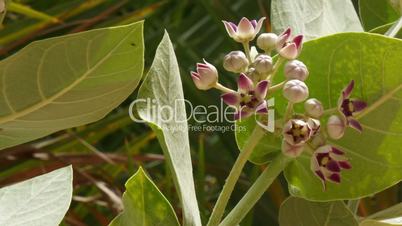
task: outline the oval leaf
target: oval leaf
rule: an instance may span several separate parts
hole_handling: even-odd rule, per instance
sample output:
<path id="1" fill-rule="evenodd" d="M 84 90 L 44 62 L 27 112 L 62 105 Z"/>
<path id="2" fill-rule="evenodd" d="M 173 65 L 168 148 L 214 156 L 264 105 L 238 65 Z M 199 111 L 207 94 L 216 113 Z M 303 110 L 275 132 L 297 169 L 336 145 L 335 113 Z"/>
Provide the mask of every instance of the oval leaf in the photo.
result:
<path id="1" fill-rule="evenodd" d="M 31 225 L 52 226 L 59 225 L 68 209 L 72 198 L 72 167 L 68 166 L 54 171 L 28 180 L 17 184 L 0 189 L 0 225 Z"/>
<path id="2" fill-rule="evenodd" d="M 312 202 L 299 198 L 294 197 L 290 197 L 282 204 L 280 209 L 279 216 L 279 222 L 280 226 L 294 226 L 298 225 L 315 226 L 357 226 L 358 224 L 352 213 L 349 210 L 342 201 L 330 202 L 325 203 L 321 202 Z"/>
<path id="3" fill-rule="evenodd" d="M 303 34 L 306 40 L 310 40 L 322 36 L 341 32 L 352 31 L 363 31 L 361 24 L 351 1 L 349 0 L 333 0 L 329 1 L 325 0 L 306 0 L 302 1 L 286 0 L 272 0 L 271 5 L 272 12 L 271 13 L 273 31 L 278 34 L 284 31 L 286 28 L 291 27 L 295 34 Z"/>
<path id="4" fill-rule="evenodd" d="M 126 190 L 123 195 L 123 199 L 124 211 L 111 222 L 108 226 L 152 226 L 156 225 L 171 226 L 179 226 L 178 220 L 172 207 L 168 201 L 158 189 L 152 181 L 140 167 L 137 172 L 125 183 Z"/>
<path id="5" fill-rule="evenodd" d="M 252 163 L 261 165 L 266 163 L 274 159 L 274 158 L 281 150 L 280 148 L 282 139 L 280 134 L 274 134 L 267 131 L 254 149 L 249 158 Z M 240 151 L 244 149 L 244 145 L 246 144 L 252 133 L 256 125 L 256 119 L 253 117 L 249 117 L 251 118 L 244 119 L 243 118 L 241 122 L 237 121 L 236 126 L 236 132 L 235 134 L 236 142 Z"/>
<path id="6" fill-rule="evenodd" d="M 401 74 L 402 48 L 402 41 L 368 33 L 345 33 L 322 38 L 306 43 L 300 59 L 307 65 L 310 71 L 310 76 L 307 81 L 310 91 L 310 96 L 319 99 L 327 110 L 336 107 L 341 90 L 353 79 L 356 83 L 353 96 L 368 102 L 369 107 L 358 117 L 364 129 L 362 134 L 348 128 L 342 140 L 329 142 L 345 152 L 351 163 L 353 168 L 342 172 L 342 182 L 338 184 L 328 183 L 327 190 L 324 192 L 320 181 L 310 170 L 310 156 L 306 153 L 291 163 L 285 172 L 290 191 L 293 195 L 312 200 L 322 200 L 355 199 L 373 194 L 383 190 L 399 182 L 402 178 L 402 153 L 400 149 L 402 142 L 402 104 L 402 78 Z M 277 98 L 276 103 L 280 104 L 284 105 L 283 98 Z"/>
<path id="7" fill-rule="evenodd" d="M 185 226 L 197 226 L 201 225 L 200 217 L 198 207 L 194 186 L 188 134 L 188 128 L 181 80 L 178 65 L 172 44 L 170 40 L 167 31 L 157 49 L 154 61 L 139 91 L 138 100 L 143 100 L 138 102 L 137 107 L 138 112 L 142 119 L 148 122 L 156 133 L 172 172 L 176 187 L 183 206 L 183 220 Z M 151 107 L 144 101 L 147 100 L 154 106 Z M 171 113 L 167 108 L 173 109 Z"/>
<path id="8" fill-rule="evenodd" d="M 99 120 L 116 107 L 129 96 L 139 83 L 143 69 L 143 39 L 142 35 L 143 23 L 139 22 L 129 25 L 111 28 L 106 28 L 34 42 L 21 50 L 16 54 L 0 62 L 0 149 L 30 141 L 63 129 L 82 125 Z"/>

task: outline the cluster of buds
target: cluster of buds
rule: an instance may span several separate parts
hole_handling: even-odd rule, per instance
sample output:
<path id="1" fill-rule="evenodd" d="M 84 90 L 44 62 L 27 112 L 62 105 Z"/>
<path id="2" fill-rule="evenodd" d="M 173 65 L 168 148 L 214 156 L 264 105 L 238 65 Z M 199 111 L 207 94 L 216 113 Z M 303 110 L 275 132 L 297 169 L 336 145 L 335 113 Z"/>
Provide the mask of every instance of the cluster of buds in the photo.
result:
<path id="1" fill-rule="evenodd" d="M 309 149 L 311 156 L 311 168 L 313 173 L 322 181 L 325 188 L 327 182 L 341 183 L 341 169 L 350 169 L 351 165 L 343 152 L 337 148 L 327 144 L 327 139 L 339 139 L 344 135 L 346 127 L 349 126 L 361 132 L 362 127 L 355 117 L 357 113 L 361 111 L 367 106 L 365 102 L 350 98 L 354 85 L 354 80 L 342 91 L 337 108 L 337 114 L 330 115 L 326 122 L 326 130 L 321 128 L 321 120 L 330 110 L 325 111 L 321 102 L 314 98 L 309 98 L 309 89 L 305 82 L 309 75 L 307 67 L 303 62 L 297 59 L 302 50 L 303 35 L 292 36 L 290 27 L 279 35 L 272 33 L 263 33 L 257 36 L 262 27 L 265 17 L 257 21 L 242 18 L 237 25 L 231 22 L 223 21 L 230 38 L 243 45 L 244 50 L 237 50 L 229 52 L 223 59 L 223 67 L 226 71 L 238 74 L 237 89 L 231 89 L 219 83 L 218 78 L 218 70 L 211 64 L 207 62 L 197 64 L 197 71 L 191 73 L 194 82 L 198 89 L 203 90 L 214 88 L 223 92 L 221 98 L 226 104 L 236 109 L 234 120 L 240 120 L 253 115 L 268 114 L 266 99 L 278 89 L 282 89 L 283 96 L 288 102 L 288 108 L 283 118 L 282 135 L 282 151 L 284 155 L 295 158 L 301 155 L 305 150 Z M 283 63 L 284 81 L 274 84 L 273 78 Z M 292 105 L 304 102 L 304 113 L 295 113 Z M 255 38 L 260 52 L 251 45 Z M 273 52 L 278 53 L 276 58 L 270 57 Z"/>

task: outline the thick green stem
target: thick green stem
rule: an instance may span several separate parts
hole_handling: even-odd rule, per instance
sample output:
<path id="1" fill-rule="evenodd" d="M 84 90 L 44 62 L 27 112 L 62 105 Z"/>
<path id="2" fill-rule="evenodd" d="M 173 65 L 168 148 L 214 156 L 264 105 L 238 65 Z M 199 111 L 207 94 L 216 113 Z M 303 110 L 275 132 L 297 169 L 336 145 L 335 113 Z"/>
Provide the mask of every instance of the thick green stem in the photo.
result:
<path id="1" fill-rule="evenodd" d="M 269 187 L 275 179 L 284 169 L 287 166 L 291 159 L 287 157 L 280 153 L 270 164 L 263 172 L 247 192 L 244 196 L 234 208 L 222 222 L 219 226 L 231 226 L 238 225 L 247 214 L 253 207 Z"/>
<path id="2" fill-rule="evenodd" d="M 357 200 L 349 200 L 347 204 L 348 207 L 352 213 L 356 215 L 357 213 L 360 201 L 360 199 L 355 199 Z"/>
<path id="3" fill-rule="evenodd" d="M 392 26 L 391 27 L 385 34 L 387 36 L 391 37 L 395 37 L 401 29 L 402 27 L 402 17 L 400 17 L 396 23 Z"/>
<path id="4" fill-rule="evenodd" d="M 207 226 L 217 226 L 221 220 L 224 213 L 224 211 L 238 179 L 248 159 L 254 148 L 255 148 L 259 141 L 263 136 L 265 131 L 257 125 L 250 136 L 242 151 L 241 151 L 232 168 L 220 194 L 214 208 L 208 223 Z"/>

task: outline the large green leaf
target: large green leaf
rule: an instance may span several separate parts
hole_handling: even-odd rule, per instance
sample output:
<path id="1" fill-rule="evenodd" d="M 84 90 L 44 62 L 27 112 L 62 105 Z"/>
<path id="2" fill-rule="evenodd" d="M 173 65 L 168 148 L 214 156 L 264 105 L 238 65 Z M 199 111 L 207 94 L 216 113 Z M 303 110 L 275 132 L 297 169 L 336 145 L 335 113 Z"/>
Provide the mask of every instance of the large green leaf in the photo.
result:
<path id="1" fill-rule="evenodd" d="M 96 30 L 48 39 L 32 43 L 14 55 L 0 62 L 0 149 L 30 141 L 60 130 L 93 122 L 102 118 L 129 96 L 139 83 L 143 69 L 143 23 L 139 22 L 130 25 Z"/>
<path id="2" fill-rule="evenodd" d="M 280 151 L 281 143 L 282 139 L 280 135 L 276 133 L 274 134 L 267 131 L 263 137 L 254 149 L 249 158 L 249 162 L 250 161 L 255 164 L 264 164 L 273 159 Z M 247 142 L 251 135 L 256 125 L 256 120 L 253 116 L 249 118 L 245 119 L 240 122 L 236 122 L 237 129 L 235 134 L 236 142 L 238 146 L 239 150 L 243 150 L 244 146 Z"/>
<path id="3" fill-rule="evenodd" d="M 294 197 L 290 197 L 283 203 L 280 209 L 279 216 L 279 222 L 280 226 L 294 226 L 298 225 L 315 226 L 357 226 L 358 224 L 354 216 L 342 201 L 330 202 L 322 203 L 324 202 L 312 202 L 299 198 Z"/>
<path id="4" fill-rule="evenodd" d="M 330 142 L 345 152 L 351 162 L 353 169 L 342 172 L 342 183 L 338 184 L 329 183 L 326 191 L 323 191 L 320 180 L 315 177 L 310 169 L 310 158 L 308 154 L 303 155 L 291 163 L 285 172 L 291 194 L 313 200 L 323 200 L 354 199 L 365 196 L 371 195 L 397 183 L 402 179 L 402 154 L 401 150 L 402 140 L 402 110 L 401 106 L 402 94 L 401 54 L 402 48 L 402 41 L 378 35 L 366 33 L 345 33 L 322 38 L 306 43 L 300 58 L 308 67 L 310 71 L 310 76 L 307 81 L 310 91 L 310 97 L 319 98 L 326 109 L 336 107 L 339 95 L 344 86 L 353 78 L 356 82 L 353 96 L 367 101 L 369 106 L 364 113 L 359 115 L 359 119 L 363 126 L 364 130 L 362 134 L 348 128 L 342 140 Z M 276 98 L 277 107 L 283 108 L 283 98 Z"/>
<path id="5" fill-rule="evenodd" d="M 152 181 L 140 167 L 137 172 L 125 183 L 126 191 L 123 196 L 124 211 L 111 222 L 109 226 L 154 226 L 158 225 L 169 226 L 179 226 L 178 220 L 172 207 L 168 201 L 158 189 Z"/>
<path id="6" fill-rule="evenodd" d="M 359 226 L 389 226 L 402 225 L 402 203 L 393 206 L 387 209 L 383 210 L 368 217 L 364 220 L 361 222 Z"/>
<path id="7" fill-rule="evenodd" d="M 274 33 L 280 33 L 288 27 L 291 27 L 296 34 L 303 34 L 307 40 L 313 39 L 322 36 L 340 32 L 355 31 L 363 31 L 361 24 L 351 1 L 349 0 L 295 0 L 272 0 L 271 5 L 271 17 Z"/>
<path id="8" fill-rule="evenodd" d="M 141 118 L 148 122 L 155 131 L 171 169 L 177 190 L 183 206 L 183 220 L 185 226 L 197 226 L 201 225 L 200 217 L 195 192 L 192 170 L 188 133 L 188 129 L 182 85 L 177 61 L 172 44 L 166 31 L 162 40 L 157 49 L 154 61 L 139 91 L 138 100 L 151 100 L 147 103 L 142 101 L 137 104 L 137 108 Z M 167 108 L 174 110 L 170 113 Z"/>
<path id="9" fill-rule="evenodd" d="M 0 189 L 0 225 L 5 225 L 9 226 L 14 225 L 29 225 L 52 226 L 59 225 L 68 209 L 72 198 L 72 167 L 68 166 L 54 171 L 28 180 L 17 184 Z"/>
<path id="10" fill-rule="evenodd" d="M 390 0 L 359 0 L 359 6 L 360 16 L 364 29 L 368 31 L 373 29 L 379 26 L 387 24 L 396 21 L 400 17 L 400 13 L 390 4 Z"/>

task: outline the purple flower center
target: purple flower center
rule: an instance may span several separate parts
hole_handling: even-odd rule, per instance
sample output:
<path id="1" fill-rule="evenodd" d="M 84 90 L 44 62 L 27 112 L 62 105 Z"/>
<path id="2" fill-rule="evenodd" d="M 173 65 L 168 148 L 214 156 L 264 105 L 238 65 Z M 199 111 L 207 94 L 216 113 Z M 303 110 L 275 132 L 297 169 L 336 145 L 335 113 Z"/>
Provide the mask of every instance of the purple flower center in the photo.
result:
<path id="1" fill-rule="evenodd" d="M 254 110 L 261 102 L 255 95 L 255 91 L 249 91 L 246 93 L 241 93 L 240 96 L 241 97 L 240 106 L 243 110 Z"/>
<path id="2" fill-rule="evenodd" d="M 309 136 L 309 129 L 306 125 L 302 125 L 292 122 L 292 128 L 287 132 L 286 132 L 287 134 L 292 136 L 293 138 L 294 143 L 299 143 L 306 140 Z"/>
<path id="3" fill-rule="evenodd" d="M 341 110 L 343 114 L 347 117 L 352 116 L 355 111 L 353 103 L 350 99 L 344 99 L 342 102 L 341 106 Z"/>

